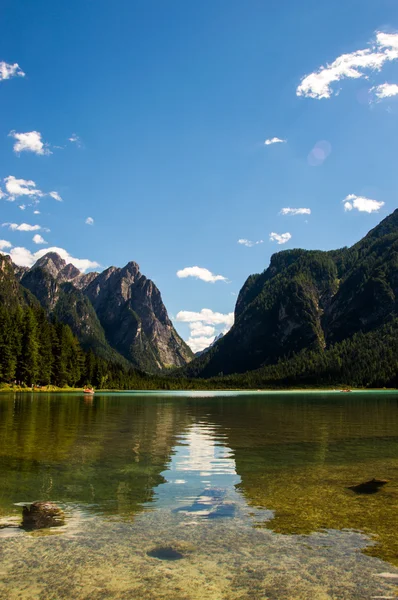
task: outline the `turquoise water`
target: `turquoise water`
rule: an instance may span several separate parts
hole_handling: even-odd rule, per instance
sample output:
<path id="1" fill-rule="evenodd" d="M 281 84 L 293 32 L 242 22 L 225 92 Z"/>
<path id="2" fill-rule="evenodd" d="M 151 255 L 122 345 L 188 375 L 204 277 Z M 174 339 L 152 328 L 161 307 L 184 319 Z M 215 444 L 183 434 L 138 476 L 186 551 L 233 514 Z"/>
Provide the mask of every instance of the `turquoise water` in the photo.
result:
<path id="1" fill-rule="evenodd" d="M 391 393 L 250 393 L 220 392 L 98 394 L 93 398 L 77 394 L 0 394 L 0 599 L 116 598 L 165 599 L 304 599 L 396 597 L 398 577 L 398 395 Z M 64 525 L 28 531 L 21 526 L 21 503 L 46 500 L 56 503 L 65 513 Z M 358 494 L 347 488 L 375 477 L 390 481 L 373 495 Z"/>

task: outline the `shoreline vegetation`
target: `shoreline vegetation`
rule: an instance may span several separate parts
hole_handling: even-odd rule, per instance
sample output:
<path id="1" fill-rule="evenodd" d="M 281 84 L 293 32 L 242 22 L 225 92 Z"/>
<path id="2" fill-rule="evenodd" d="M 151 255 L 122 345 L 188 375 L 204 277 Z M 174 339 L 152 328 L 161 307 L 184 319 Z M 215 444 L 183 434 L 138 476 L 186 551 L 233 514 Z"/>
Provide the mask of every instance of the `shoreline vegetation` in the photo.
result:
<path id="1" fill-rule="evenodd" d="M 185 392 L 204 391 L 225 392 L 268 393 L 291 392 L 316 393 L 339 393 L 348 391 L 353 392 L 381 392 L 398 393 L 398 388 L 365 388 L 361 387 L 355 388 L 349 388 L 345 386 L 316 387 L 312 386 L 292 387 L 235 388 L 218 388 L 209 386 L 197 387 L 197 381 L 195 381 L 195 386 L 174 388 L 160 387 L 155 387 L 151 388 L 147 387 L 127 389 L 117 388 L 100 388 L 95 390 L 96 393 L 116 393 L 139 392 Z M 23 385 L 16 385 L 0 384 L 0 393 L 31 393 L 35 394 L 46 393 L 79 393 L 86 395 L 83 387 L 71 387 L 69 386 L 61 387 L 53 385 L 28 387 Z"/>

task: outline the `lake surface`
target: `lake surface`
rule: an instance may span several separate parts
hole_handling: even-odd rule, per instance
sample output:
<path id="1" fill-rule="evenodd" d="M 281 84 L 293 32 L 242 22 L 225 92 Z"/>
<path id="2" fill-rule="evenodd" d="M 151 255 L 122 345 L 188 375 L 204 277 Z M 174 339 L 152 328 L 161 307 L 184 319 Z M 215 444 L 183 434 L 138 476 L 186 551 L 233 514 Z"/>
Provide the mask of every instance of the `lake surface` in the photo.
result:
<path id="1" fill-rule="evenodd" d="M 243 600 L 396 598 L 398 590 L 398 395 L 386 392 L 350 393 L 138 393 L 98 394 L 93 398 L 77 394 L 0 394 L 0 600 L 118 599 L 141 600 Z M 66 513 L 62 526 L 27 530 L 21 526 L 22 503 L 51 500 Z M 390 480 L 374 494 L 359 494 L 347 488 L 373 478 Z"/>

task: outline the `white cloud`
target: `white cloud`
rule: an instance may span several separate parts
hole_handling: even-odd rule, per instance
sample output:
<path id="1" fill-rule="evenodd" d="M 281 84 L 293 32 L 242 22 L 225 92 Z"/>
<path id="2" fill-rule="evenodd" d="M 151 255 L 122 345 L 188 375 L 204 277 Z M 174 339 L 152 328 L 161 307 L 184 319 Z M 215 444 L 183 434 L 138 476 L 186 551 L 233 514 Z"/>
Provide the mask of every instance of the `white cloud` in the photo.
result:
<path id="1" fill-rule="evenodd" d="M 205 282 L 209 282 L 213 283 L 217 281 L 227 281 L 227 278 L 221 275 L 215 275 L 207 269 L 196 266 L 192 267 L 187 267 L 181 270 L 177 271 L 177 277 L 181 278 L 194 277 L 201 280 Z"/>
<path id="2" fill-rule="evenodd" d="M 9 79 L 13 77 L 18 77 L 16 76 L 24 77 L 25 73 L 22 71 L 17 63 L 11 64 L 1 61 L 0 64 L 0 81 Z"/>
<path id="3" fill-rule="evenodd" d="M 215 334 L 215 327 L 210 325 L 205 325 L 203 322 L 199 321 L 196 321 L 189 323 L 189 325 L 191 332 L 191 337 L 207 336 L 207 337 L 216 335 Z"/>
<path id="4" fill-rule="evenodd" d="M 9 253 L 13 262 L 17 265 L 31 267 L 36 261 L 49 252 L 55 252 L 68 263 L 71 263 L 81 271 L 84 272 L 89 269 L 92 269 L 100 266 L 97 262 L 86 259 L 80 259 L 72 257 L 64 248 L 53 247 L 42 249 L 34 253 L 32 253 L 24 247 L 13 247 Z"/>
<path id="5" fill-rule="evenodd" d="M 35 234 L 32 239 L 35 244 L 47 244 L 47 243 L 40 234 Z"/>
<path id="6" fill-rule="evenodd" d="M 243 245 L 247 247 L 252 247 L 256 245 L 264 243 L 263 242 L 263 240 L 253 241 L 246 239 L 239 239 L 237 243 L 241 245 Z"/>
<path id="7" fill-rule="evenodd" d="M 0 251 L 3 250 L 7 249 L 12 247 L 12 245 L 9 241 L 3 240 L 0 239 Z"/>
<path id="8" fill-rule="evenodd" d="M 6 188 L 11 201 L 18 197 L 22 196 L 41 197 L 44 195 L 42 191 L 36 188 L 36 183 L 31 180 L 18 179 L 13 176 L 9 176 L 4 179 Z"/>
<path id="9" fill-rule="evenodd" d="M 283 233 L 284 234 L 280 234 L 273 232 L 272 232 L 269 237 L 270 241 L 276 241 L 279 245 L 284 244 L 290 240 L 292 236 L 289 232 Z"/>
<path id="10" fill-rule="evenodd" d="M 286 143 L 287 141 L 288 140 L 277 138 L 279 137 L 274 137 L 265 140 L 264 144 L 268 146 L 276 143 Z"/>
<path id="11" fill-rule="evenodd" d="M 36 187 L 36 183 L 32 180 L 18 179 L 14 176 L 10 175 L 4 179 L 6 189 L 8 193 L 8 200 L 13 201 L 18 197 L 29 196 L 35 204 L 39 203 L 38 199 L 48 195 L 58 201 L 63 201 L 60 195 L 57 191 L 52 191 L 47 194 Z"/>
<path id="12" fill-rule="evenodd" d="M 190 346 L 191 350 L 195 353 L 203 350 L 210 346 L 213 342 L 215 338 L 215 336 L 205 337 L 207 336 L 201 336 L 199 337 L 189 337 L 186 343 Z"/>
<path id="13" fill-rule="evenodd" d="M 39 210 L 34 210 L 33 213 L 34 214 L 36 215 L 41 214 Z"/>
<path id="14" fill-rule="evenodd" d="M 385 202 L 375 200 L 360 196 L 356 196 L 355 194 L 350 194 L 343 200 L 344 204 L 344 211 L 350 211 L 356 209 L 360 212 L 365 212 L 369 213 L 378 212 L 385 204 Z"/>
<path id="15" fill-rule="evenodd" d="M 18 206 L 21 210 L 25 210 L 26 209 L 26 205 L 24 204 Z"/>
<path id="16" fill-rule="evenodd" d="M 0 187 L 0 199 L 6 198 L 7 197 L 7 193 L 6 195 L 5 193 Z"/>
<path id="17" fill-rule="evenodd" d="M 53 192 L 49 192 L 49 196 L 56 200 L 60 202 L 62 202 L 62 199 L 59 193 L 55 191 L 51 191 Z"/>
<path id="18" fill-rule="evenodd" d="M 189 322 L 187 323 L 200 322 L 210 325 L 224 325 L 228 326 L 228 328 L 232 327 L 234 320 L 234 312 L 223 314 L 225 313 L 214 312 L 210 309 L 204 308 L 200 312 L 184 311 L 179 311 L 175 319 L 179 322 Z"/>
<path id="19" fill-rule="evenodd" d="M 222 330 L 223 334 L 227 333 L 232 326 L 234 321 L 234 312 L 223 314 L 205 308 L 198 312 L 188 311 L 179 311 L 176 317 L 176 321 L 189 324 L 190 332 L 190 336 L 187 343 L 195 353 L 206 348 L 214 341 L 216 334 L 216 327 L 224 326 Z"/>
<path id="20" fill-rule="evenodd" d="M 93 225 L 94 223 L 94 219 L 91 217 L 87 217 L 86 221 L 85 219 L 85 224 L 89 225 Z"/>
<path id="21" fill-rule="evenodd" d="M 81 141 L 80 137 L 77 134 L 73 133 L 68 139 L 69 142 L 76 144 L 77 147 L 81 147 L 82 144 Z"/>
<path id="22" fill-rule="evenodd" d="M 43 142 L 41 137 L 41 133 L 37 131 L 34 131 L 22 133 L 18 133 L 12 130 L 8 135 L 16 140 L 13 147 L 14 152 L 19 153 L 25 151 L 32 152 L 39 155 L 49 155 L 53 153 L 48 149 L 48 145 Z"/>
<path id="23" fill-rule="evenodd" d="M 398 84 L 393 84 L 385 83 L 371 88 L 372 91 L 374 91 L 377 98 L 382 99 L 392 97 L 398 95 Z"/>
<path id="24" fill-rule="evenodd" d="M 311 213 L 311 209 L 307 208 L 282 208 L 280 212 L 281 215 L 290 215 L 294 216 L 299 215 L 310 215 Z"/>
<path id="25" fill-rule="evenodd" d="M 317 99 L 330 98 L 333 93 L 332 84 L 346 78 L 367 78 L 367 71 L 379 71 L 386 62 L 398 59 L 398 34 L 386 34 L 381 32 L 377 32 L 375 41 L 371 47 L 364 49 L 341 55 L 330 64 L 321 67 L 316 71 L 302 78 L 301 82 L 296 91 L 296 95 Z"/>
<path id="26" fill-rule="evenodd" d="M 7 227 L 12 231 L 20 231 L 24 232 L 37 231 L 42 229 L 43 228 L 39 225 L 32 225 L 25 223 L 18 224 L 14 223 L 3 223 L 2 225 L 3 227 Z"/>

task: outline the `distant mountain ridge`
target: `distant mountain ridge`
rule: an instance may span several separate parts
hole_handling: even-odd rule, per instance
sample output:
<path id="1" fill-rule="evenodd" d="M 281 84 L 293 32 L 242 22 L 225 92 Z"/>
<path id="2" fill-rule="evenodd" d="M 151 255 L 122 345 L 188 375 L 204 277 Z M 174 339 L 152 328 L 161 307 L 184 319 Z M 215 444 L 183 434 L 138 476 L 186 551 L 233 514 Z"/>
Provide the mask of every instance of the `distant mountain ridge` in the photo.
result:
<path id="1" fill-rule="evenodd" d="M 334 251 L 309 251 L 300 249 L 283 251 L 272 256 L 269 267 L 262 273 L 250 276 L 239 293 L 235 310 L 235 323 L 229 332 L 212 348 L 183 368 L 181 374 L 187 377 L 208 377 L 247 372 L 288 359 L 305 350 L 321 353 L 335 344 L 351 338 L 356 334 L 377 331 L 398 316 L 398 209 L 385 219 L 354 246 Z"/>
<path id="2" fill-rule="evenodd" d="M 160 293 L 155 284 L 141 273 L 136 262 L 130 262 L 124 268 L 110 267 L 101 273 L 95 272 L 84 274 L 71 264 L 67 264 L 58 254 L 51 252 L 41 258 L 29 269 L 14 266 L 14 272 L 21 285 L 32 293 L 50 316 L 70 326 L 80 341 L 84 349 L 91 349 L 104 358 L 129 363 L 138 368 L 149 372 L 172 367 L 181 367 L 191 360 L 193 353 L 176 332 L 169 318 Z"/>

